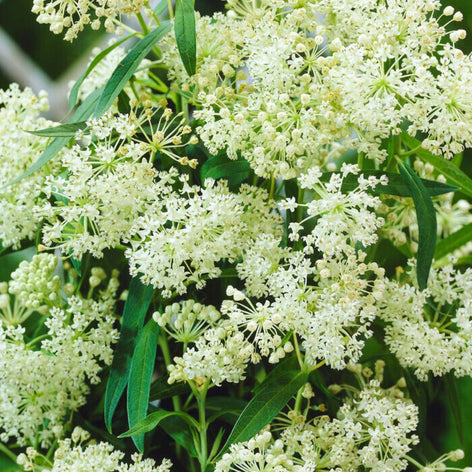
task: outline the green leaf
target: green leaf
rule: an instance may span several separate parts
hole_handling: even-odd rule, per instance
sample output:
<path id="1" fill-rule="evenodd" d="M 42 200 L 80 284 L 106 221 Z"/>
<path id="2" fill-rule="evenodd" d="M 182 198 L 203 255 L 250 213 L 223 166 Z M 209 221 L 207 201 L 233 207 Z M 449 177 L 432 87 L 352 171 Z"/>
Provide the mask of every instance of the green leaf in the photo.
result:
<path id="1" fill-rule="evenodd" d="M 71 262 L 78 275 L 81 276 L 82 274 L 82 261 L 75 258 L 76 257 L 71 256 L 70 259 Z"/>
<path id="2" fill-rule="evenodd" d="M 113 103 L 134 73 L 142 61 L 148 54 L 156 43 L 166 34 L 171 30 L 171 25 L 168 21 L 163 23 L 139 41 L 129 52 L 125 58 L 118 64 L 104 88 L 94 112 L 94 117 L 98 118 L 104 114 L 110 107 Z"/>
<path id="3" fill-rule="evenodd" d="M 233 425 L 244 409 L 247 405 L 247 402 L 238 398 L 222 396 L 209 397 L 206 402 L 206 407 L 207 411 L 216 411 L 213 415 L 208 418 L 208 425 L 220 417 L 230 424 Z"/>
<path id="4" fill-rule="evenodd" d="M 131 363 L 130 371 L 127 390 L 127 400 L 128 422 L 130 428 L 133 427 L 147 416 L 150 388 L 154 367 L 159 331 L 159 326 L 152 318 L 140 332 L 134 353 Z M 144 434 L 133 436 L 133 441 L 140 452 L 144 451 Z"/>
<path id="5" fill-rule="evenodd" d="M 84 81 L 98 64 L 111 52 L 126 41 L 136 35 L 133 33 L 118 41 L 114 43 L 110 46 L 99 53 L 92 61 L 85 72 L 83 73 L 75 83 L 72 88 L 69 95 L 69 106 L 71 110 L 76 104 L 80 87 Z"/>
<path id="6" fill-rule="evenodd" d="M 183 419 L 176 416 L 164 418 L 159 424 L 160 428 L 174 440 L 178 444 L 185 448 L 186 452 L 192 457 L 198 457 L 192 435 L 188 428 L 188 425 Z"/>
<path id="7" fill-rule="evenodd" d="M 361 174 L 365 178 L 372 176 L 378 178 L 384 175 L 388 177 L 388 185 L 383 185 L 379 184 L 373 189 L 372 193 L 376 195 L 386 194 L 404 197 L 412 197 L 410 188 L 399 173 L 379 171 L 377 170 L 364 170 L 358 175 L 349 174 L 343 179 L 342 192 L 347 193 L 354 190 L 358 187 L 358 180 Z M 428 179 L 420 179 L 430 196 L 436 196 L 457 191 L 458 187 Z M 326 172 L 321 176 L 320 180 L 324 182 L 328 182 L 333 174 L 339 174 L 339 172 Z"/>
<path id="8" fill-rule="evenodd" d="M 421 147 L 421 142 L 410 136 L 406 132 L 402 132 L 402 139 L 405 144 L 406 143 L 411 150 L 415 150 L 415 154 L 422 160 L 431 164 L 439 172 L 446 177 L 449 182 L 457 186 L 465 194 L 472 197 L 472 180 L 452 162 L 447 160 L 443 157 L 434 155 L 428 151 Z"/>
<path id="9" fill-rule="evenodd" d="M 48 137 L 74 137 L 77 131 L 85 129 L 87 125 L 85 121 L 82 122 L 68 123 L 54 127 L 44 129 L 35 131 L 27 131 L 31 134 L 39 136 Z"/>
<path id="10" fill-rule="evenodd" d="M 138 333 L 141 329 L 153 295 L 153 289 L 151 286 L 143 285 L 137 277 L 136 277 L 131 280 L 128 295 L 124 309 L 120 333 L 120 337 L 115 348 L 114 356 L 109 375 L 106 388 L 104 408 L 104 418 L 107 429 L 111 432 L 111 426 L 113 415 L 120 399 L 128 382 L 132 357 L 134 352 Z"/>
<path id="11" fill-rule="evenodd" d="M 421 290 L 426 288 L 430 270 L 435 251 L 437 234 L 437 223 L 436 214 L 432 200 L 421 180 L 409 166 L 404 163 L 399 163 L 399 169 L 401 174 L 404 179 L 405 183 L 409 186 L 415 206 L 418 224 L 419 236 L 417 258 L 417 275 L 418 285 Z"/>
<path id="12" fill-rule="evenodd" d="M 449 406 L 452 411 L 452 417 L 453 417 L 456 429 L 462 448 L 464 444 L 464 434 L 463 415 L 461 409 L 461 400 L 459 397 L 455 376 L 450 373 L 444 376 L 444 384 Z"/>
<path id="13" fill-rule="evenodd" d="M 435 252 L 434 257 L 436 261 L 453 252 L 472 240 L 472 223 L 470 223 L 463 227 L 446 238 L 438 242 Z"/>
<path id="14" fill-rule="evenodd" d="M 20 472 L 20 470 L 22 470 L 18 464 L 7 456 L 7 455 L 0 452 L 0 470 L 3 472 Z"/>
<path id="15" fill-rule="evenodd" d="M 155 382 L 152 383 L 150 391 L 150 401 L 160 400 L 183 394 L 190 393 L 190 389 L 187 383 L 178 383 L 170 385 L 168 384 L 167 379 L 162 379 L 158 378 Z"/>
<path id="16" fill-rule="evenodd" d="M 287 403 L 307 381 L 309 375 L 305 372 L 295 371 L 283 371 L 278 377 L 277 381 L 273 378 L 268 382 L 263 383 L 264 387 L 259 390 L 240 415 L 227 441 L 219 454 L 219 456 L 228 449 L 231 444 L 242 442 L 247 440 L 254 436 L 274 418 L 282 409 Z"/>
<path id="17" fill-rule="evenodd" d="M 177 46 L 184 66 L 189 76 L 195 75 L 196 69 L 196 30 L 194 6 L 194 0 L 176 0 L 176 6 L 174 24 L 174 29 Z"/>
<path id="18" fill-rule="evenodd" d="M 11 273 L 16 270 L 20 263 L 24 260 L 30 261 L 37 252 L 35 246 L 11 253 L 5 255 L 0 257 L 0 281 L 10 281 Z"/>
<path id="19" fill-rule="evenodd" d="M 126 432 L 118 436 L 120 438 L 129 437 L 137 435 L 146 433 L 156 428 L 163 419 L 173 416 L 177 416 L 181 418 L 188 424 L 198 429 L 200 425 L 190 415 L 184 412 L 174 411 L 159 410 L 152 413 L 147 416 L 133 427 Z"/>
<path id="20" fill-rule="evenodd" d="M 47 164 L 64 146 L 68 144 L 71 138 L 69 137 L 58 137 L 53 140 L 43 152 L 35 163 L 20 176 L 5 186 L 13 185 L 27 177 Z M 102 89 L 97 89 L 90 94 L 82 103 L 71 116 L 69 124 L 75 123 L 79 123 L 88 119 L 90 116 L 100 96 Z"/>
<path id="21" fill-rule="evenodd" d="M 208 177 L 216 180 L 222 178 L 227 180 L 230 187 L 237 185 L 248 178 L 251 170 L 248 162 L 242 159 L 236 160 L 232 160 L 223 155 L 211 157 L 204 163 L 200 171 L 201 179 L 203 183 Z"/>

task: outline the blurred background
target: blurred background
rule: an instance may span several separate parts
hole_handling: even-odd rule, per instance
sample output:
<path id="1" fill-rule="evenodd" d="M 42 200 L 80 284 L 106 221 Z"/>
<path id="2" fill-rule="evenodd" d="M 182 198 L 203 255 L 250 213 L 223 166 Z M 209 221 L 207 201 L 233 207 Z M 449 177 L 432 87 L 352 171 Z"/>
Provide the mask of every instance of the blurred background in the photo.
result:
<path id="1" fill-rule="evenodd" d="M 10 82 L 17 82 L 23 86 L 29 86 L 36 92 L 43 89 L 49 92 L 51 104 L 51 118 L 59 120 L 66 114 L 66 105 L 68 85 L 71 80 L 77 79 L 84 70 L 94 47 L 104 47 L 110 36 L 99 32 L 95 32 L 88 28 L 72 44 L 49 32 L 48 26 L 36 24 L 35 16 L 30 11 L 33 0 L 0 0 L 0 88 L 6 88 Z M 423 399 L 422 409 L 427 411 L 426 431 L 429 441 L 429 446 L 435 450 L 444 451 L 462 447 L 466 453 L 466 458 L 461 465 L 472 466 L 472 378 L 463 378 L 454 383 L 435 380 L 425 385 L 417 395 Z M 461 27 L 470 32 L 468 38 L 460 43 L 462 48 L 467 53 L 472 52 L 472 0 L 451 0 L 443 3 L 445 7 L 448 3 L 464 13 L 464 21 Z M 224 0 L 196 0 L 196 8 L 205 14 L 224 9 Z M 464 159 L 465 167 L 472 171 L 472 154 L 469 149 Z"/>

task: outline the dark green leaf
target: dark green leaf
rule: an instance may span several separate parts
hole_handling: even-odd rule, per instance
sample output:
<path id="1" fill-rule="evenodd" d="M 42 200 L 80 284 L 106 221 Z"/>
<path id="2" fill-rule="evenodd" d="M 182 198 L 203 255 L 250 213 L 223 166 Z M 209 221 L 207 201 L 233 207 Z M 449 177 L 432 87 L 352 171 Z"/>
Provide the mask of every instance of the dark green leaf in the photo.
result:
<path id="1" fill-rule="evenodd" d="M 146 417 L 148 408 L 149 394 L 154 368 L 159 330 L 159 326 L 152 318 L 140 332 L 131 363 L 127 392 L 127 400 L 128 422 L 130 429 Z M 144 451 L 144 434 L 133 436 L 133 441 L 140 452 Z"/>
<path id="2" fill-rule="evenodd" d="M 299 362 L 296 355 L 292 355 L 287 357 L 280 362 L 271 370 L 262 383 L 258 384 L 252 389 L 252 393 L 256 394 L 267 385 L 273 383 L 277 383 L 279 378 L 286 371 L 296 371 L 299 367 Z"/>
<path id="3" fill-rule="evenodd" d="M 23 469 L 19 467 L 17 463 L 8 457 L 7 456 L 7 455 L 0 452 L 0 471 L 5 472 L 18 472 Z"/>
<path id="4" fill-rule="evenodd" d="M 126 432 L 118 436 L 120 438 L 129 437 L 137 435 L 146 433 L 156 428 L 163 419 L 173 416 L 176 416 L 181 418 L 188 424 L 193 426 L 198 429 L 200 425 L 190 415 L 184 412 L 174 411 L 159 410 L 152 413 L 147 416 L 133 427 Z"/>
<path id="5" fill-rule="evenodd" d="M 185 448 L 186 452 L 192 457 L 198 457 L 191 432 L 189 430 L 188 425 L 183 419 L 176 416 L 168 417 L 162 420 L 159 424 L 160 428 L 174 440 L 178 444 Z"/>
<path id="6" fill-rule="evenodd" d="M 102 60 L 105 57 L 112 51 L 126 41 L 136 35 L 134 33 L 114 43 L 110 46 L 99 53 L 92 61 L 85 72 L 83 73 L 75 83 L 72 88 L 69 95 L 69 106 L 72 110 L 77 101 L 79 91 L 80 87 L 84 81 L 93 70 Z"/>
<path id="7" fill-rule="evenodd" d="M 143 38 L 132 48 L 124 59 L 118 64 L 104 88 L 94 112 L 94 117 L 97 118 L 103 115 L 108 110 L 132 76 L 142 61 L 148 54 L 156 43 L 166 34 L 171 30 L 171 24 L 167 21 L 162 24 Z"/>
<path id="8" fill-rule="evenodd" d="M 296 393 L 307 381 L 308 375 L 306 372 L 294 371 L 285 371 L 280 373 L 277 383 L 274 378 L 266 384 L 259 391 L 248 404 L 239 417 L 225 445 L 220 452 L 219 456 L 228 449 L 231 444 L 246 441 L 255 435 L 273 419 Z"/>
<path id="9" fill-rule="evenodd" d="M 8 254 L 0 257 L 0 281 L 6 281 L 10 280 L 11 273 L 16 270 L 20 263 L 24 260 L 30 261 L 37 252 L 35 247 L 31 247 L 25 249 Z"/>
<path id="10" fill-rule="evenodd" d="M 200 171 L 201 179 L 203 183 L 207 178 L 218 179 L 226 179 L 230 187 L 237 185 L 247 179 L 250 174 L 250 166 L 248 162 L 242 159 L 236 160 L 232 160 L 222 155 L 218 156 L 215 156 L 206 161 L 203 165 Z"/>
<path id="11" fill-rule="evenodd" d="M 152 383 L 150 391 L 150 401 L 160 400 L 183 394 L 190 393 L 190 389 L 186 383 L 177 383 L 172 385 L 168 384 L 167 379 L 158 379 Z"/>
<path id="12" fill-rule="evenodd" d="M 47 164 L 64 146 L 68 144 L 71 138 L 69 137 L 58 137 L 53 140 L 43 152 L 35 163 L 20 176 L 8 184 L 6 185 L 13 185 L 27 177 Z M 89 118 L 100 96 L 102 89 L 97 89 L 90 94 L 82 103 L 71 116 L 69 124 L 75 123 L 79 123 Z"/>
<path id="13" fill-rule="evenodd" d="M 453 252 L 472 240 L 472 222 L 450 235 L 446 238 L 438 242 L 436 248 L 434 258 L 438 260 L 447 255 Z"/>
<path id="14" fill-rule="evenodd" d="M 211 423 L 220 417 L 227 422 L 233 425 L 244 409 L 247 405 L 247 402 L 239 398 L 218 396 L 216 397 L 211 397 L 207 399 L 206 406 L 207 411 L 216 411 L 213 415 L 208 418 L 208 423 Z"/>
<path id="15" fill-rule="evenodd" d="M 472 180 L 452 162 L 447 160 L 443 157 L 434 155 L 428 151 L 421 147 L 421 142 L 414 138 L 403 132 L 402 137 L 403 142 L 407 144 L 410 149 L 415 149 L 415 153 L 420 159 L 433 165 L 436 170 L 446 177 L 449 182 L 459 187 L 462 192 L 468 196 L 472 196 Z"/>
<path id="16" fill-rule="evenodd" d="M 194 0 L 176 0 L 176 6 L 174 24 L 174 29 L 177 46 L 184 66 L 187 72 L 190 76 L 194 75 L 196 71 L 196 31 L 194 5 Z"/>
<path id="17" fill-rule="evenodd" d="M 345 194 L 358 188 L 358 181 L 360 174 L 365 178 L 372 176 L 378 178 L 386 174 L 389 184 L 385 185 L 378 184 L 372 192 L 377 195 L 385 194 L 403 197 L 412 197 L 410 188 L 405 182 L 401 175 L 397 173 L 373 170 L 367 171 L 364 170 L 358 175 L 349 174 L 343 179 L 342 190 Z M 452 186 L 444 183 L 426 179 L 420 179 L 430 196 L 436 196 L 452 192 L 457 191 L 458 187 Z M 328 182 L 333 174 L 339 174 L 339 172 L 325 172 L 321 177 L 321 181 Z"/>
<path id="18" fill-rule="evenodd" d="M 82 122 L 68 123 L 54 127 L 44 129 L 35 131 L 27 131 L 30 133 L 38 136 L 49 137 L 73 137 L 76 135 L 77 131 L 85 129 L 87 125 L 85 121 Z"/>
<path id="19" fill-rule="evenodd" d="M 464 444 L 464 432 L 463 417 L 461 409 L 461 401 L 459 397 L 456 382 L 456 377 L 450 373 L 444 376 L 444 384 L 449 406 L 452 411 L 452 417 L 453 417 L 456 429 L 462 448 Z"/>
<path id="20" fill-rule="evenodd" d="M 435 209 L 430 196 L 419 177 L 415 173 L 407 164 L 399 163 L 399 170 L 405 182 L 410 188 L 415 207 L 417 217 L 419 236 L 417 258 L 417 275 L 418 285 L 421 290 L 426 288 L 430 270 L 435 251 L 437 234 L 437 223 Z"/>
<path id="21" fill-rule="evenodd" d="M 128 382 L 131 361 L 135 348 L 138 333 L 143 326 L 144 320 L 152 298 L 153 288 L 142 284 L 139 279 L 136 277 L 131 280 L 128 296 L 125 305 L 123 314 L 119 340 L 115 348 L 113 361 L 111 367 L 107 383 L 106 389 L 104 411 L 105 425 L 111 433 L 111 425 L 114 412 Z"/>
<path id="22" fill-rule="evenodd" d="M 81 268 L 82 266 L 82 261 L 75 258 L 76 257 L 71 256 L 70 259 L 71 262 L 78 275 L 81 276 L 82 274 Z"/>

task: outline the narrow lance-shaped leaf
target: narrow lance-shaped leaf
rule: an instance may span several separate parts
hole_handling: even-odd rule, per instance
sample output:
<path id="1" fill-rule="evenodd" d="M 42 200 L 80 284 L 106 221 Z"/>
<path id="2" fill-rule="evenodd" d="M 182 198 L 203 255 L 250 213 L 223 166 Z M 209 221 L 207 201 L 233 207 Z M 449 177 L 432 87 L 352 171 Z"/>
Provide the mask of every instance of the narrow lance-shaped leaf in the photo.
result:
<path id="1" fill-rule="evenodd" d="M 94 117 L 98 118 L 108 110 L 132 76 L 142 61 L 149 53 L 154 45 L 166 34 L 171 30 L 171 25 L 169 21 L 161 23 L 161 25 L 149 33 L 143 38 L 132 48 L 124 59 L 118 64 L 104 88 L 101 96 L 94 112 Z"/>
<path id="2" fill-rule="evenodd" d="M 385 175 L 388 179 L 387 185 L 378 184 L 371 192 L 377 195 L 385 194 L 403 197 L 412 197 L 410 187 L 405 182 L 401 175 L 397 173 L 374 170 L 364 170 L 358 175 L 348 174 L 343 180 L 342 191 L 346 193 L 355 190 L 358 186 L 358 179 L 361 174 L 365 179 L 371 176 L 379 178 Z M 445 183 L 427 179 L 420 179 L 430 196 L 435 196 L 457 191 L 459 188 Z M 324 172 L 320 179 L 324 182 L 328 182 L 333 174 L 339 174 L 339 172 Z"/>
<path id="3" fill-rule="evenodd" d="M 190 76 L 195 74 L 196 70 L 196 30 L 194 6 L 194 0 L 176 0 L 176 7 L 174 23 L 174 29 L 177 46 L 184 66 L 187 72 Z"/>
<path id="4" fill-rule="evenodd" d="M 181 418 L 188 424 L 198 429 L 199 427 L 199 423 L 187 413 L 178 411 L 173 411 L 159 410 L 152 413 L 147 416 L 133 427 L 126 432 L 118 436 L 120 438 L 129 437 L 137 435 L 146 433 L 154 429 L 158 426 L 160 422 L 166 418 L 173 416 L 177 416 Z"/>
<path id="5" fill-rule="evenodd" d="M 200 176 L 203 183 L 208 178 L 212 178 L 216 180 L 221 179 L 227 179 L 229 187 L 237 185 L 245 180 L 249 177 L 251 169 L 249 163 L 245 160 L 241 159 L 237 160 L 232 160 L 224 156 L 214 156 L 207 160 L 203 165 L 200 171 Z"/>
<path id="6" fill-rule="evenodd" d="M 130 428 L 134 427 L 138 422 L 145 418 L 147 414 L 150 390 L 156 354 L 159 331 L 159 326 L 152 318 L 141 331 L 135 349 L 131 363 L 130 371 L 127 390 L 127 401 L 128 423 Z M 140 453 L 144 451 L 144 434 L 134 435 L 133 440 Z"/>
<path id="7" fill-rule="evenodd" d="M 411 150 L 415 150 L 415 154 L 422 160 L 431 164 L 439 172 L 444 175 L 449 182 L 459 187 L 462 192 L 468 196 L 472 196 L 472 180 L 452 162 L 447 160 L 443 157 L 434 155 L 425 149 L 421 147 L 421 142 L 404 132 L 402 134 L 402 140 Z"/>
<path id="8" fill-rule="evenodd" d="M 447 255 L 453 252 L 472 240 L 472 223 L 470 223 L 463 227 L 446 238 L 438 242 L 435 252 L 435 259 L 438 260 Z"/>
<path id="9" fill-rule="evenodd" d="M 78 131 L 86 128 L 86 122 L 69 123 L 39 130 L 35 131 L 27 131 L 31 134 L 39 136 L 48 137 L 73 137 Z"/>
<path id="10" fill-rule="evenodd" d="M 53 140 L 43 152 L 35 163 L 20 176 L 8 184 L 7 185 L 13 185 L 27 177 L 47 164 L 64 146 L 68 144 L 70 140 L 70 136 L 58 137 Z M 94 91 L 88 96 L 71 116 L 69 125 L 73 123 L 81 123 L 89 118 L 102 92 L 101 88 Z"/>
<path id="11" fill-rule="evenodd" d="M 307 372 L 293 371 L 285 371 L 280 373 L 277 379 L 271 378 L 269 382 L 264 382 L 258 392 L 248 404 L 239 417 L 228 439 L 219 454 L 219 456 L 228 449 L 231 444 L 245 441 L 250 439 L 271 421 L 272 421 L 287 403 L 306 382 L 308 377 Z"/>
<path id="12" fill-rule="evenodd" d="M 128 382 L 131 361 L 135 348 L 138 333 L 143 326 L 144 320 L 152 298 L 153 290 L 151 286 L 143 285 L 138 278 L 132 278 L 130 285 L 128 295 L 125 305 L 123 314 L 119 340 L 115 348 L 113 361 L 107 383 L 105 396 L 104 413 L 106 427 L 111 432 L 112 417 L 120 399 Z"/>
<path id="13" fill-rule="evenodd" d="M 421 180 L 407 164 L 399 163 L 399 170 L 405 182 L 410 188 L 417 216 L 419 237 L 418 243 L 417 262 L 417 275 L 418 285 L 421 290 L 426 288 L 430 270 L 436 246 L 437 230 L 437 222 L 435 210 L 431 198 Z"/>
<path id="14" fill-rule="evenodd" d="M 84 81 L 98 64 L 111 52 L 132 37 L 136 35 L 134 33 L 114 43 L 99 53 L 95 57 L 90 64 L 87 69 L 79 78 L 75 83 L 72 88 L 69 95 L 69 106 L 72 110 L 77 101 L 79 91 L 80 87 Z"/>

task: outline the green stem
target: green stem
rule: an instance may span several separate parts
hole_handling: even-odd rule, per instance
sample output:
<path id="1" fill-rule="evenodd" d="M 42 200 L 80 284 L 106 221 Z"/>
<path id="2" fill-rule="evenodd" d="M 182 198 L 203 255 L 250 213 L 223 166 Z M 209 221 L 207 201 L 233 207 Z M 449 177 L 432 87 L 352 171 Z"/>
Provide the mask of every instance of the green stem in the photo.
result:
<path id="1" fill-rule="evenodd" d="M 364 161 L 364 157 L 365 157 L 363 152 L 358 152 L 358 160 L 357 162 L 358 166 L 361 170 L 363 169 Z"/>
<path id="2" fill-rule="evenodd" d="M 417 467 L 421 470 L 423 470 L 424 466 L 420 463 L 411 457 L 407 455 L 402 456 L 412 464 Z"/>
<path id="3" fill-rule="evenodd" d="M 206 472 L 208 461 L 208 453 L 207 430 L 206 415 L 205 406 L 207 391 L 208 393 L 209 380 L 207 380 L 205 384 L 203 389 L 198 391 L 196 396 L 198 405 L 199 417 L 199 425 L 200 443 L 199 460 L 200 464 L 201 472 Z"/>
<path id="4" fill-rule="evenodd" d="M 174 12 L 173 7 L 172 0 L 168 0 L 169 17 L 171 19 L 175 18 L 174 17 Z"/>
<path id="5" fill-rule="evenodd" d="M 301 413 L 302 395 L 305 386 L 303 386 L 298 390 L 296 399 L 295 404 L 294 410 L 299 413 Z"/>
<path id="6" fill-rule="evenodd" d="M 172 361 L 168 344 L 167 338 L 164 332 L 161 331 L 159 335 L 158 343 L 160 347 L 165 361 L 166 367 L 173 363 Z M 181 411 L 181 402 L 179 396 L 173 396 L 172 399 L 174 411 Z"/>
<path id="7" fill-rule="evenodd" d="M 300 351 L 297 338 L 296 333 L 293 333 L 293 337 L 294 345 L 298 361 L 299 362 L 300 368 L 303 371 L 305 368 L 305 366 L 303 358 Z"/>
<path id="8" fill-rule="evenodd" d="M 30 347 L 35 345 L 37 343 L 43 340 L 48 338 L 51 335 L 47 334 L 46 334 L 39 336 L 35 338 L 26 345 L 26 347 Z"/>
<path id="9" fill-rule="evenodd" d="M 149 33 L 149 29 L 140 11 L 136 16 L 138 20 L 142 30 L 145 35 L 146 35 Z"/>
<path id="10" fill-rule="evenodd" d="M 274 195 L 275 185 L 275 180 L 274 176 L 271 176 L 270 189 L 269 195 L 269 199 L 273 199 Z"/>
<path id="11" fill-rule="evenodd" d="M 0 445 L 0 451 L 4 453 L 7 456 L 16 464 L 17 462 L 17 456 L 4 445 L 1 442 Z"/>
<path id="12" fill-rule="evenodd" d="M 302 205 L 303 205 L 304 201 L 304 194 L 305 190 L 299 186 L 297 198 L 298 206 L 296 212 L 296 220 L 299 224 L 302 219 L 303 215 L 303 211 L 304 209 Z"/>

